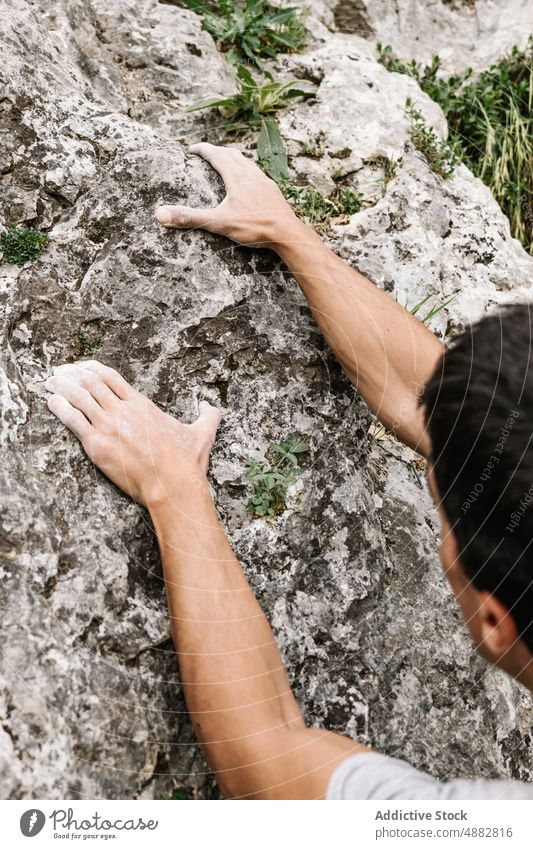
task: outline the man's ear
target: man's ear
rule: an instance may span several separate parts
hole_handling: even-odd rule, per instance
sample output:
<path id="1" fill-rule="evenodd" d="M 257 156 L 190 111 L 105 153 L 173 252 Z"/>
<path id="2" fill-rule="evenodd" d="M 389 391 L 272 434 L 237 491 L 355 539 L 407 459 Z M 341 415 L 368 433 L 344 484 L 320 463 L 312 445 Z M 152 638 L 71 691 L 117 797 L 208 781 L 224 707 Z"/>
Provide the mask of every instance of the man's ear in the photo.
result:
<path id="1" fill-rule="evenodd" d="M 479 612 L 481 627 L 481 649 L 495 659 L 501 658 L 515 646 L 519 638 L 517 626 L 512 615 L 497 597 L 487 591 L 479 591 L 479 598 L 480 603 Z"/>

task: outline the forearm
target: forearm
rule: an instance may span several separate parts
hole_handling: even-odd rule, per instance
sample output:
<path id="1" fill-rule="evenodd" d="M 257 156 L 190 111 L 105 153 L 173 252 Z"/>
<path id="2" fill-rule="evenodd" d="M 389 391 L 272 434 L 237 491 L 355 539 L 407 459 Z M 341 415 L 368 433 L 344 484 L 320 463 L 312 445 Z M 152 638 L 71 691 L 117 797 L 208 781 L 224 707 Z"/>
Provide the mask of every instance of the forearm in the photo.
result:
<path id="1" fill-rule="evenodd" d="M 272 742 L 289 729 L 303 728 L 304 724 L 290 687 L 271 629 L 224 534 L 205 484 L 184 499 L 179 492 L 150 508 L 161 550 L 172 632 L 179 659 L 184 691 L 192 721 L 207 758 L 227 795 L 240 795 L 262 789 L 247 767 L 254 765 L 259 774 L 264 775 L 257 762 L 272 757 Z"/>
<path id="2" fill-rule="evenodd" d="M 370 408 L 388 429 L 392 429 L 398 438 L 422 453 L 427 454 L 428 444 L 418 400 L 423 387 L 435 368 L 444 350 L 439 340 L 415 317 L 333 253 L 313 230 L 298 222 L 286 233 L 282 242 L 275 243 L 274 247 L 296 279 L 309 303 L 317 323 L 348 377 L 357 387 Z"/>

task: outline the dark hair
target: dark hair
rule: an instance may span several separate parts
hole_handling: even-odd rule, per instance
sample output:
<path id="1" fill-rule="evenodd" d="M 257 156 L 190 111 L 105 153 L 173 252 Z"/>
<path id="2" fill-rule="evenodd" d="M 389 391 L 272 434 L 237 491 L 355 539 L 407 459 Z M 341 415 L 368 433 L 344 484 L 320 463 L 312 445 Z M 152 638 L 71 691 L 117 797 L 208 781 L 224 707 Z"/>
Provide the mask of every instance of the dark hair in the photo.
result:
<path id="1" fill-rule="evenodd" d="M 493 593 L 509 610 L 525 643 L 533 649 L 533 306 L 516 305 L 503 308 L 464 331 L 445 353 L 425 389 L 421 402 L 425 407 L 426 422 L 431 440 L 431 460 L 443 507 L 456 539 L 462 566 L 476 587 Z"/>

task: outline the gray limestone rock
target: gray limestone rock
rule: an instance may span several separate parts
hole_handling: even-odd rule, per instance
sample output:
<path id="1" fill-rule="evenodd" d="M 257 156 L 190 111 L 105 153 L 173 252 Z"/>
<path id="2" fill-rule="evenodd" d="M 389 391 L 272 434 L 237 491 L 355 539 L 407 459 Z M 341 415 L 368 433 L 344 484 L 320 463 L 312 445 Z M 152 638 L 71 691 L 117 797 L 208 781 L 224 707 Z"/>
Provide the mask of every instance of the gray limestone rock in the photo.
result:
<path id="1" fill-rule="evenodd" d="M 430 63 L 433 55 L 438 54 L 441 58 L 443 71 L 450 74 L 464 72 L 469 66 L 481 71 L 516 45 L 523 49 L 533 32 L 533 7 L 529 0 L 308 0 L 294 0 L 291 5 L 309 9 L 309 26 L 318 39 L 327 41 L 332 30 L 392 45 L 397 54 L 407 60 L 414 58 L 420 61 Z"/>
<path id="2" fill-rule="evenodd" d="M 153 209 L 163 200 L 214 205 L 224 192 L 217 174 L 186 151 L 187 142 L 218 133 L 216 118 L 184 115 L 189 102 L 234 89 L 231 72 L 192 12 L 153 0 L 50 0 L 45 9 L 30 0 L 1 0 L 5 62 L 0 69 L 1 228 L 27 222 L 48 229 L 53 241 L 39 260 L 22 267 L 0 264 L 1 365 L 0 770 L 3 796 L 17 798 L 154 798 L 183 786 L 193 795 L 210 798 L 216 791 L 187 719 L 168 627 L 159 558 L 148 517 L 93 468 L 76 442 L 45 408 L 43 381 L 54 365 L 76 356 L 72 341 L 81 330 L 100 342 L 96 357 L 115 367 L 171 414 L 192 418 L 198 397 L 207 397 L 227 411 L 213 455 L 211 478 L 225 527 L 276 633 L 307 721 L 353 735 L 444 778 L 472 774 L 529 778 L 533 762 L 530 734 L 532 707 L 528 696 L 476 657 L 438 564 L 438 528 L 419 460 L 392 439 L 372 439 L 370 414 L 329 353 L 294 282 L 270 253 L 245 250 L 202 232 L 164 232 L 153 223 Z M 510 236 L 508 224 L 486 188 L 462 166 L 447 183 L 436 177 L 408 140 L 404 98 L 412 96 L 439 133 L 446 134 L 445 118 L 411 80 L 386 72 L 376 61 L 371 42 L 345 33 L 317 39 L 304 55 L 284 58 L 281 72 L 315 81 L 317 98 L 286 111 L 280 120 L 294 175 L 326 188 L 339 176 L 366 196 L 367 207 L 327 236 L 336 250 L 394 296 L 411 305 L 431 291 L 437 300 L 456 295 L 432 325 L 443 337 L 499 301 L 530 297 L 533 261 Z M 296 494 L 301 505 L 271 524 L 246 517 L 245 462 L 291 432 L 301 433 L 313 447 Z M 384 187 L 379 156 L 403 159 L 393 180 Z M 305 144 L 323 146 L 320 160 L 305 155 Z"/>

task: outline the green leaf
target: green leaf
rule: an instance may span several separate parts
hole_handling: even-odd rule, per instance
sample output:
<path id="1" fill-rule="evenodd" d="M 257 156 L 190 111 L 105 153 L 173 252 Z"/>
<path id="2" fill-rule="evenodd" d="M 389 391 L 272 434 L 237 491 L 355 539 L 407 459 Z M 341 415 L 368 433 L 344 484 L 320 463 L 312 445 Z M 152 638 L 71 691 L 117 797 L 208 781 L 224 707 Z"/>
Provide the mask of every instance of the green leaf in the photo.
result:
<path id="1" fill-rule="evenodd" d="M 294 16 L 296 11 L 294 7 L 288 7 L 290 8 L 283 9 L 269 15 L 266 21 L 269 25 L 273 24 L 277 25 L 287 23 Z"/>
<path id="2" fill-rule="evenodd" d="M 257 83 L 252 74 L 244 65 L 240 64 L 237 69 L 237 77 L 241 80 L 247 85 L 253 88 L 257 88 Z"/>
<path id="3" fill-rule="evenodd" d="M 193 11 L 202 13 L 205 8 L 205 2 L 202 0 L 181 0 L 181 1 L 185 7 Z"/>
<path id="4" fill-rule="evenodd" d="M 288 162 L 287 155 L 279 129 L 277 122 L 273 117 L 268 116 L 261 119 L 261 127 L 257 143 L 257 147 L 258 157 L 261 165 L 268 175 L 278 183 L 284 180 L 288 179 Z"/>
<path id="5" fill-rule="evenodd" d="M 226 106 L 231 107 L 235 105 L 235 96 L 222 98 L 214 98 L 193 104 L 186 109 L 187 113 L 207 108 L 222 107 Z"/>
<path id="6" fill-rule="evenodd" d="M 308 99 L 314 97 L 316 93 L 316 90 L 296 89 L 291 88 L 284 93 L 284 98 L 290 98 L 303 97 L 304 99 Z M 291 85 L 290 83 L 287 85 Z"/>

